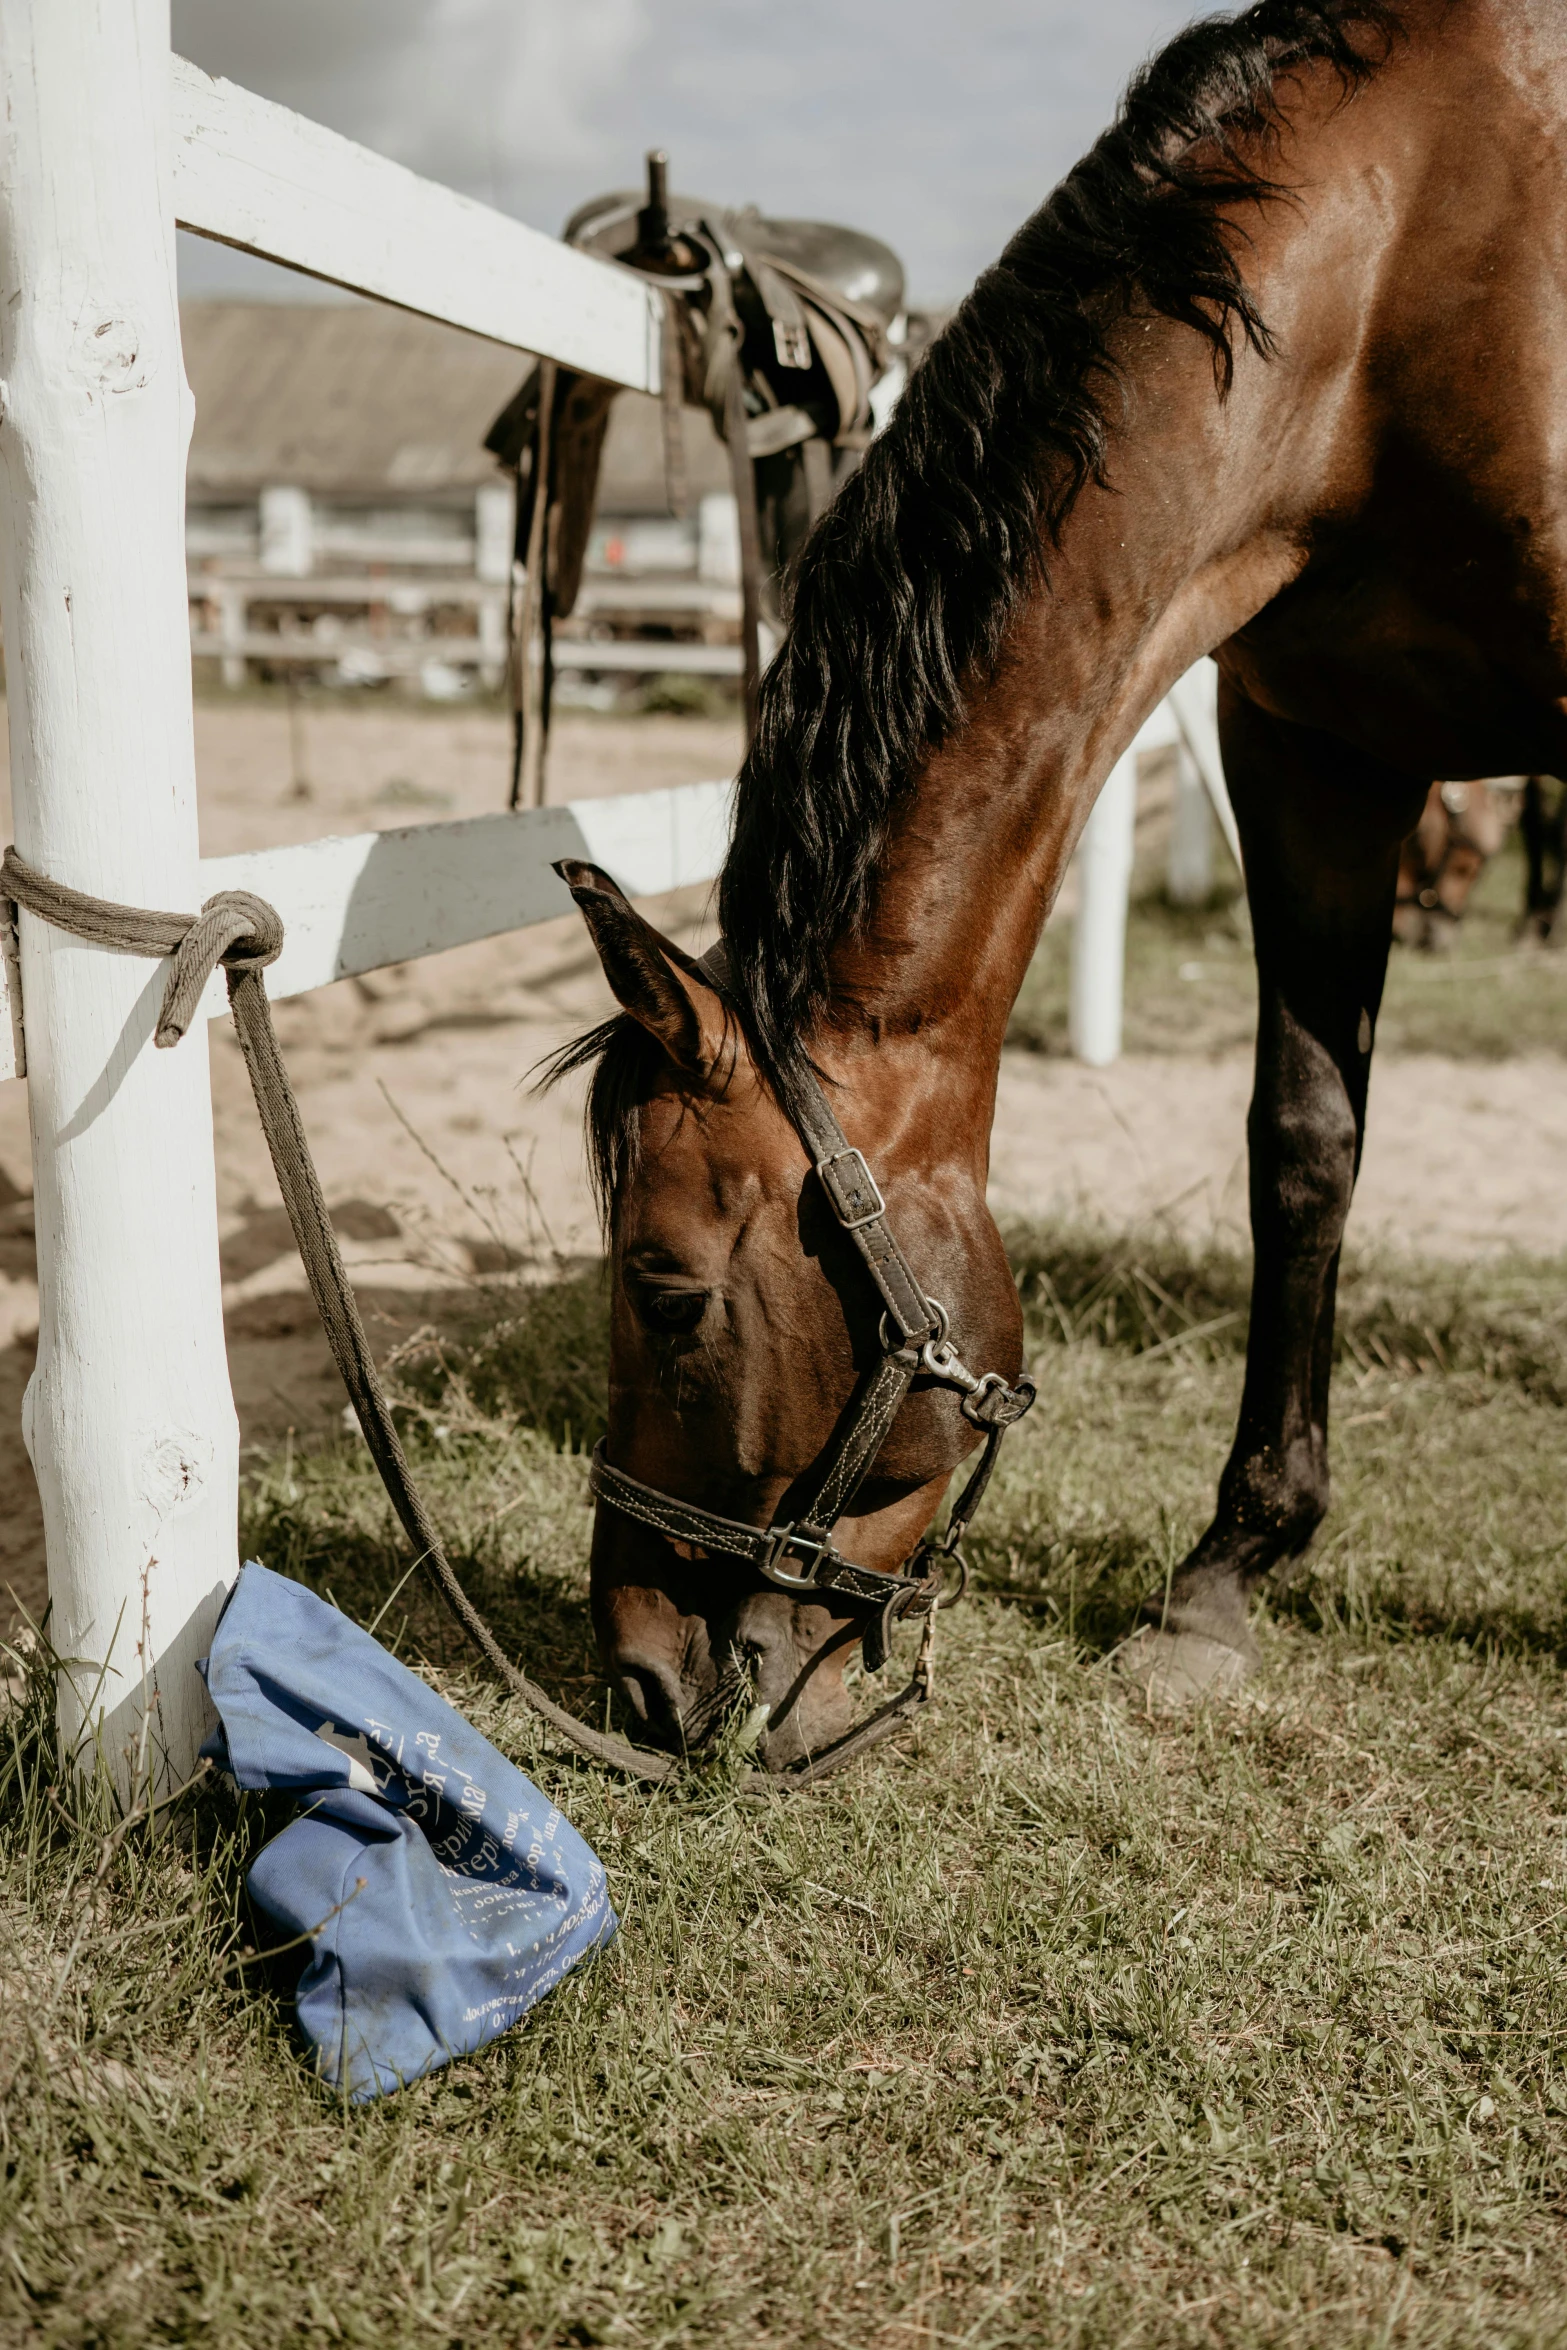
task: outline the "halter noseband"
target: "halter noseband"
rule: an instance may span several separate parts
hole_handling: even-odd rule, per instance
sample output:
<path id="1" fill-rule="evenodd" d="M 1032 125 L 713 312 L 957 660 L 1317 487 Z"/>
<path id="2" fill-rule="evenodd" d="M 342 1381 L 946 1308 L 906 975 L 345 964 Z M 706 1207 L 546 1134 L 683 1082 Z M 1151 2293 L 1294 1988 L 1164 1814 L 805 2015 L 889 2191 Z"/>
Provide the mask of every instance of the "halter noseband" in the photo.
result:
<path id="1" fill-rule="evenodd" d="M 758 1527 L 710 1512 L 631 1478 L 605 1460 L 602 1440 L 592 1456 L 590 1483 L 595 1497 L 671 1539 L 740 1559 L 767 1582 L 794 1595 L 836 1600 L 871 1612 L 862 1638 L 866 1668 L 877 1672 L 886 1661 L 892 1625 L 901 1619 L 924 1617 L 961 1596 L 967 1578 L 959 1545 L 992 1476 L 1003 1435 L 1035 1401 L 1035 1384 L 1025 1373 L 1014 1387 L 999 1372 L 971 1373 L 950 1340 L 947 1311 L 924 1294 L 886 1220 L 884 1201 L 861 1151 L 850 1145 L 820 1083 L 807 1066 L 803 1071 L 791 1117 L 835 1217 L 852 1241 L 883 1300 L 880 1361 L 862 1380 L 853 1408 L 819 1462 L 807 1502 L 789 1524 Z M 923 1538 L 898 1574 L 870 1568 L 846 1558 L 833 1544 L 831 1534 L 873 1463 L 916 1376 L 923 1375 L 961 1390 L 963 1415 L 986 1436 L 984 1450 L 938 1543 Z M 728 957 L 721 941 L 695 966 L 700 976 L 722 994 Z M 942 1593 L 942 1569 L 950 1557 L 962 1578 L 950 1601 Z"/>

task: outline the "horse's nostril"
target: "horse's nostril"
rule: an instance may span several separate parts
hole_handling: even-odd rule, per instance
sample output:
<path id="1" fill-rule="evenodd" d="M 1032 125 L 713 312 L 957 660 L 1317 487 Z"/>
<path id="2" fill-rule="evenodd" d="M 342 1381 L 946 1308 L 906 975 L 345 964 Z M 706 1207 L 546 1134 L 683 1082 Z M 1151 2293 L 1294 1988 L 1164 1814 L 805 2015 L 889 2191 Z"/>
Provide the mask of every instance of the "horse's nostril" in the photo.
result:
<path id="1" fill-rule="evenodd" d="M 620 1685 L 639 1720 L 653 1730 L 666 1736 L 679 1736 L 683 1711 L 682 1692 L 675 1676 L 669 1668 L 646 1662 L 622 1661 L 618 1673 Z"/>

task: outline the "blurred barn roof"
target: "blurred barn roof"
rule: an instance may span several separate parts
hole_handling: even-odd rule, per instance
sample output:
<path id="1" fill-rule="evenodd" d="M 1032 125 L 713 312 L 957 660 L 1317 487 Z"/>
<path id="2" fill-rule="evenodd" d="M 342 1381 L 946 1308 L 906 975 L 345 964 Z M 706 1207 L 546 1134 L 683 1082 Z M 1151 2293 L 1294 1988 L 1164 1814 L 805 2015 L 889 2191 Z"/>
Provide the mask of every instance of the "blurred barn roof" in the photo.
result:
<path id="1" fill-rule="evenodd" d="M 265 484 L 288 483 L 322 497 L 436 500 L 466 496 L 498 471 L 482 444 L 489 426 L 529 370 L 530 361 L 513 351 L 381 305 L 215 301 L 182 304 L 185 363 L 197 406 L 188 474 L 189 494 L 195 503 L 252 498 Z M 625 515 L 666 511 L 661 413 L 654 398 L 623 392 L 613 410 L 600 489 L 600 509 Z M 684 413 L 690 494 L 728 487 L 727 462 L 705 413 Z"/>

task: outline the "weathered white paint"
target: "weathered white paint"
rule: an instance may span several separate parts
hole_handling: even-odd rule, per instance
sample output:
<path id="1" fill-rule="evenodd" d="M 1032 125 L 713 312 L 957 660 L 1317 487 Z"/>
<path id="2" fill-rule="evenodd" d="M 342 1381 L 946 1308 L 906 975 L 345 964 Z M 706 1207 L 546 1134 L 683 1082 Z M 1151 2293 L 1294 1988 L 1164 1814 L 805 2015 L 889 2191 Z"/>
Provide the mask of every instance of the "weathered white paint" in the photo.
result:
<path id="1" fill-rule="evenodd" d="M 15 908 L 0 900 L 0 1079 L 25 1077 L 26 1073 L 25 1041 L 22 1021 L 19 945 L 14 919 Z"/>
<path id="2" fill-rule="evenodd" d="M 1079 893 L 1072 945 L 1069 1034 L 1072 1053 L 1091 1066 L 1107 1066 L 1119 1056 L 1121 1044 L 1126 919 L 1133 860 L 1137 750 L 1134 744 L 1112 768 L 1080 838 L 1075 859 Z"/>
<path id="3" fill-rule="evenodd" d="M 278 908 L 287 943 L 266 976 L 269 995 L 279 999 L 361 973 L 525 927 L 570 911 L 571 899 L 551 867 L 556 858 L 578 857 L 604 866 L 633 897 L 714 878 L 727 845 L 732 784 L 714 781 L 632 796 L 599 798 L 536 810 L 413 826 L 202 861 L 201 897 L 229 888 L 250 889 Z M 208 1018 L 227 1012 L 226 991 L 218 975 L 202 1002 Z"/>
<path id="4" fill-rule="evenodd" d="M 0 268 L 6 295 L 0 307 L 0 607 L 7 653 L 15 835 L 21 853 L 54 877 L 120 901 L 194 904 L 199 884 L 183 526 L 184 476 L 192 407 L 181 364 L 169 183 L 169 0 L 6 0 L 0 11 Z M 195 1668 L 236 1567 L 237 1431 L 223 1350 L 208 1065 L 201 1049 L 155 1053 L 150 1036 L 164 968 L 90 949 L 24 915 L 21 920 L 40 1284 L 40 1353 L 25 1405 L 25 1432 L 43 1498 L 55 1648 L 77 1664 L 62 1678 L 61 1725 L 72 1739 L 100 1722 L 106 1751 L 121 1776 L 188 1772 L 208 1709 Z"/>
<path id="5" fill-rule="evenodd" d="M 172 62 L 174 207 L 181 226 L 373 297 L 638 390 L 658 391 L 662 318 L 659 295 L 633 273 L 599 261 L 399 166 L 296 114 L 176 58 Z"/>

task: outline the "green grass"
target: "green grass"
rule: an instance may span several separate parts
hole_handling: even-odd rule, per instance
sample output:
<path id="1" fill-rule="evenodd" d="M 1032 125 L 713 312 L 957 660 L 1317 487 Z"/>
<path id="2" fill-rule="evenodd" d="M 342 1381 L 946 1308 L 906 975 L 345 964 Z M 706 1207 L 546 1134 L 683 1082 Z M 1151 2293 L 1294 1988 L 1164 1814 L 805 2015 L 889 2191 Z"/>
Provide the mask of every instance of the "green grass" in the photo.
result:
<path id="1" fill-rule="evenodd" d="M 310 2081 L 290 2040 L 287 1962 L 252 1963 L 241 1870 L 283 1813 L 209 1786 L 115 1842 L 101 1788 L 52 1799 L 53 1749 L 38 1675 L 13 1700 L 0 1754 L 0 2342 L 117 2345 L 845 2345 L 1542 2345 L 1567 2339 L 1567 1804 L 1565 1794 L 1567 1264 L 1350 1270 L 1337 1397 L 1338 1501 L 1318 1549 L 1260 1624 L 1266 1669 L 1241 1701 L 1153 1721 L 1115 1691 L 1103 1651 L 1204 1521 L 1238 1397 L 1245 1266 L 1149 1236 L 1014 1235 L 1043 1399 L 1011 1443 L 967 1606 L 943 1620 L 938 1705 L 916 1734 L 813 1795 L 746 1798 L 719 1776 L 651 1794 L 555 1761 L 467 1664 L 408 1586 L 381 1627 L 555 1793 L 607 1860 L 623 1934 L 511 2036 L 394 2100 L 345 2112 Z M 602 1393 L 602 1293 L 582 1274 L 404 1369 L 410 1438 L 473 1587 L 546 1678 L 586 1710 L 598 1700 L 584 1606 L 585 1506 L 585 1398 Z M 368 1619 L 404 1571 L 362 1449 L 258 1460 L 246 1489 L 247 1545 Z"/>
<path id="2" fill-rule="evenodd" d="M 1470 1059 L 1502 1059 L 1527 1051 L 1567 1051 L 1567 953 L 1518 947 L 1515 934 L 1523 897 L 1523 858 L 1514 833 L 1502 852 L 1482 874 L 1454 950 L 1433 956 L 1394 946 L 1377 1038 L 1380 1052 L 1437 1052 Z M 1223 855 L 1229 878 L 1205 908 L 1179 908 L 1166 902 L 1151 871 L 1143 873 L 1128 915 L 1124 1049 L 1132 1053 L 1208 1053 L 1250 1047 L 1255 1033 L 1256 992 L 1247 910 Z M 1043 1053 L 1066 1053 L 1071 923 L 1065 917 L 1048 929 L 1021 988 L 1007 1041 Z"/>

